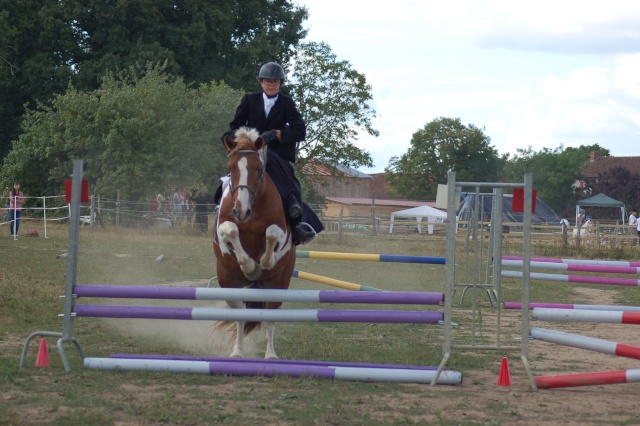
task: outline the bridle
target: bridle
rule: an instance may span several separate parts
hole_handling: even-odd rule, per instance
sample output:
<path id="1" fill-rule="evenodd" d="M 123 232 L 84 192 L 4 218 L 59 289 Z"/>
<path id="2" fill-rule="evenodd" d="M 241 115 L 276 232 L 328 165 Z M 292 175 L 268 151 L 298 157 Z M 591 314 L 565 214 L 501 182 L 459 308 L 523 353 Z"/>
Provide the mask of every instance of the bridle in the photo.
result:
<path id="1" fill-rule="evenodd" d="M 235 205 L 235 194 L 238 189 L 246 189 L 250 191 L 252 195 L 250 202 L 250 207 L 252 208 L 256 200 L 259 187 L 262 182 L 264 175 L 264 165 L 258 171 L 259 176 L 255 186 L 243 185 L 244 184 L 232 186 L 230 190 L 232 196 L 232 200 Z M 238 154 L 243 155 L 254 154 L 260 156 L 259 152 L 251 150 L 238 150 L 230 153 L 230 155 Z"/>

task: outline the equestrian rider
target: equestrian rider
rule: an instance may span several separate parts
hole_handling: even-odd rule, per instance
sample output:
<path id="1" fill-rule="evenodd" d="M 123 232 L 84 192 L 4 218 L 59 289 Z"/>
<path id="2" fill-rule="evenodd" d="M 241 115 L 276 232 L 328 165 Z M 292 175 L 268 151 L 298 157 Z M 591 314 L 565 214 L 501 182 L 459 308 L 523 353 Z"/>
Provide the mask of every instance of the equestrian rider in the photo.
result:
<path id="1" fill-rule="evenodd" d="M 296 149 L 299 142 L 303 141 L 306 135 L 306 126 L 292 98 L 279 92 L 285 81 L 285 74 L 283 68 L 275 62 L 269 62 L 260 67 L 258 79 L 263 92 L 245 94 L 242 99 L 230 124 L 229 135 L 242 126 L 256 128 L 268 146 L 268 159 L 266 165 L 266 170 L 277 188 L 282 198 L 285 211 L 292 227 L 294 245 L 304 244 L 312 240 L 316 235 L 312 228 L 319 232 L 323 229 L 321 222 L 309 207 L 303 204 L 301 187 L 292 165 L 296 160 Z"/>

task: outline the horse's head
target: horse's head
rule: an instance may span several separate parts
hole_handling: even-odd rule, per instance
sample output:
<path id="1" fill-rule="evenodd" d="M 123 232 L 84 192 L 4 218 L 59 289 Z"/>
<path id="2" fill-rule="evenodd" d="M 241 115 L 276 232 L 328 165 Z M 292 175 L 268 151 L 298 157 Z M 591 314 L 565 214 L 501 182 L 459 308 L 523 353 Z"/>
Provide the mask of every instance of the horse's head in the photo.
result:
<path id="1" fill-rule="evenodd" d="M 233 203 L 232 214 L 238 222 L 245 222 L 251 219 L 251 210 L 258 194 L 259 189 L 265 173 L 266 155 L 267 146 L 256 130 L 243 127 L 235 131 L 235 137 L 225 136 L 224 143 L 229 153 L 230 191 Z"/>

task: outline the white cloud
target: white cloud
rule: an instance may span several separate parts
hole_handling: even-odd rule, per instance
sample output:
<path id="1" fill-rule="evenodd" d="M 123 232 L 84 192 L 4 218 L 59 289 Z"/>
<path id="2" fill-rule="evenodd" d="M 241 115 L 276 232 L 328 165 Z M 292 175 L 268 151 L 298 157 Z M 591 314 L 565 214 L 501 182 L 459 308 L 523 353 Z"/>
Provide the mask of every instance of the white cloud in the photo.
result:
<path id="1" fill-rule="evenodd" d="M 327 42 L 340 60 L 348 60 L 356 70 L 365 74 L 373 89 L 374 106 L 380 116 L 372 123 L 380 132 L 380 138 L 362 137 L 358 144 L 373 154 L 376 165 L 370 172 L 382 171 L 391 156 L 405 153 L 413 133 L 437 117 L 458 117 L 465 123 L 483 128 L 501 154 L 531 145 L 535 150 L 596 143 L 611 150 L 613 155 L 640 155 L 640 1 L 542 1 L 525 3 L 509 0 L 460 0 L 453 2 L 403 0 L 379 5 L 351 0 L 311 0 L 300 3 L 309 7 L 309 40 Z"/>

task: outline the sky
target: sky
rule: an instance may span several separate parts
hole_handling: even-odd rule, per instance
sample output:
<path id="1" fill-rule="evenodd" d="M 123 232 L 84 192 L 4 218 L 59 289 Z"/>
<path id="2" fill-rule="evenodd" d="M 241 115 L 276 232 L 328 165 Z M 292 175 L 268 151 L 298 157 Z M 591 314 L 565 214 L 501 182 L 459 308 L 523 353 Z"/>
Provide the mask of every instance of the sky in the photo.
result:
<path id="1" fill-rule="evenodd" d="M 363 133 L 356 143 L 372 155 L 374 167 L 358 169 L 366 173 L 383 172 L 391 157 L 406 154 L 413 133 L 439 117 L 459 118 L 463 124 L 482 128 L 499 154 L 516 154 L 518 149 L 542 149 L 597 144 L 609 150 L 612 156 L 640 156 L 640 1 L 634 0 L 564 0 L 525 2 L 510 0 L 396 0 L 389 2 L 350 0 L 298 0 L 309 12 L 307 41 L 328 43 L 338 60 L 347 60 L 353 69 L 365 75 L 372 88 L 372 106 L 377 112 L 372 125 L 381 133 L 377 138 Z"/>

